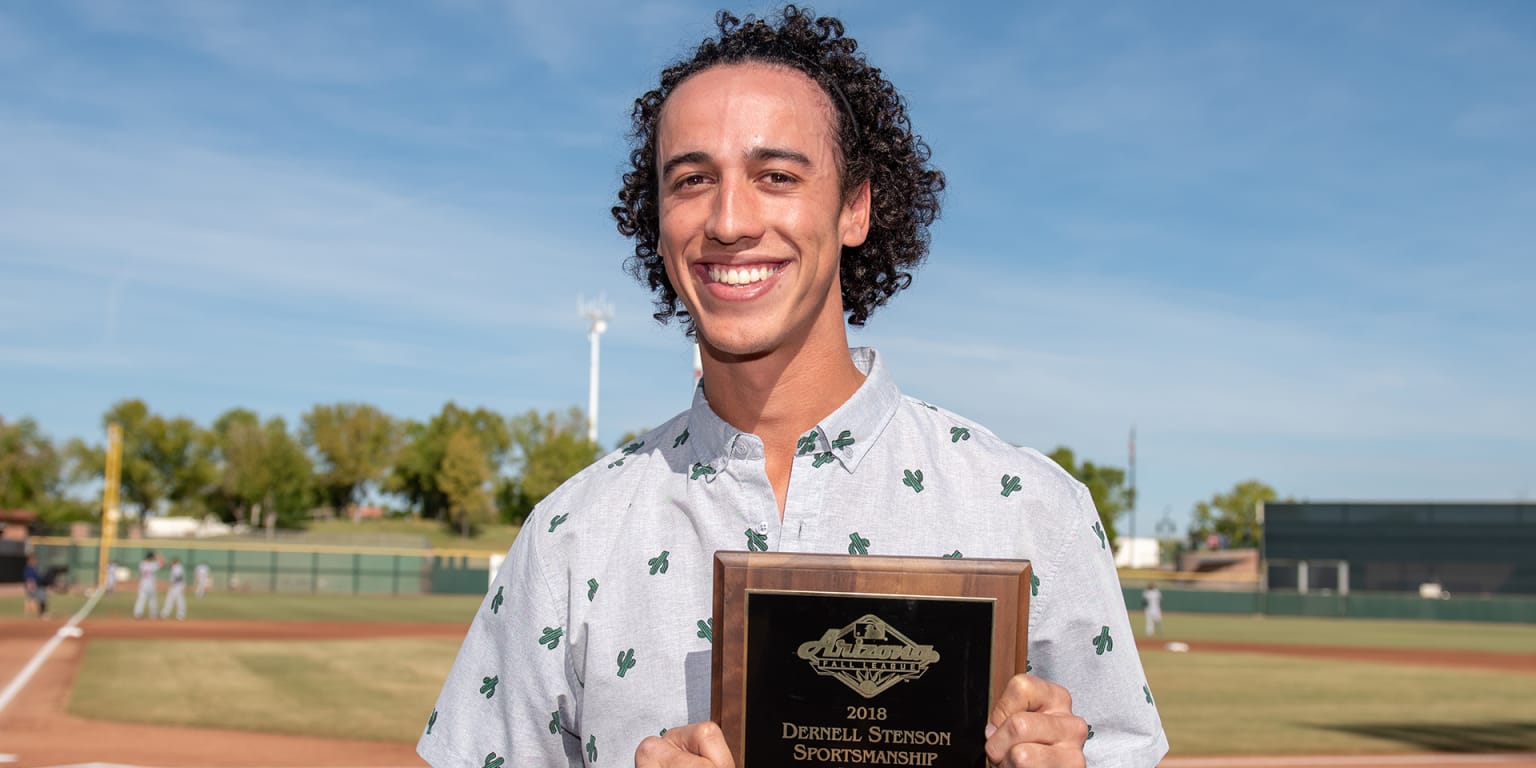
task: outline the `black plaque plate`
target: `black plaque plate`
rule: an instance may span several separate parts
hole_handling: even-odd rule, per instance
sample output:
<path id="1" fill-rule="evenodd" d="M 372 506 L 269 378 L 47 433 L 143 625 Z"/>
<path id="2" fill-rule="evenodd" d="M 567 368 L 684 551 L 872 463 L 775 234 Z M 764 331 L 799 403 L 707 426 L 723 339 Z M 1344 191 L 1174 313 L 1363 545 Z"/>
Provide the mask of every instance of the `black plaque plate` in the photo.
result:
<path id="1" fill-rule="evenodd" d="M 744 746 L 753 768 L 779 768 L 864 764 L 978 768 L 985 765 L 984 739 L 991 674 L 991 648 L 995 601 L 984 599 L 751 591 L 746 596 L 746 675 L 757 683 L 746 692 Z"/>

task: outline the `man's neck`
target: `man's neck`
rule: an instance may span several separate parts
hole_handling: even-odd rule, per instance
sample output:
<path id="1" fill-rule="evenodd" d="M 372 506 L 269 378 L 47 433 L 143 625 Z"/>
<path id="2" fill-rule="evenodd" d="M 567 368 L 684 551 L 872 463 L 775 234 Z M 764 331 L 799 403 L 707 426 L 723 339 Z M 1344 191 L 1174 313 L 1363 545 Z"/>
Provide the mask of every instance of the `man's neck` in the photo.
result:
<path id="1" fill-rule="evenodd" d="M 858 389 L 865 377 L 853 363 L 847 348 L 846 333 L 820 344 L 808 341 L 805 346 L 793 349 L 780 349 L 761 357 L 742 359 L 722 355 L 701 344 L 704 388 L 712 409 L 725 421 L 740 430 L 756 435 L 764 441 L 766 451 L 771 455 L 778 450 L 792 450 L 798 438 L 847 401 Z"/>

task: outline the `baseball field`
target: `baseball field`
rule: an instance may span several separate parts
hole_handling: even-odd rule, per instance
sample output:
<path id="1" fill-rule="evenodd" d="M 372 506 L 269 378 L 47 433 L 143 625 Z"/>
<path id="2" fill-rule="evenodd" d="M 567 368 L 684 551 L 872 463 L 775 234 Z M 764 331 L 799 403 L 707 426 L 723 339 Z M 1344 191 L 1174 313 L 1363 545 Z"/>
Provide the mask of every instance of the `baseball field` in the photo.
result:
<path id="1" fill-rule="evenodd" d="M 164 766 L 399 766 L 419 764 L 411 750 L 479 598 L 464 597 L 327 596 L 217 593 L 191 602 L 187 621 L 131 619 L 132 592 L 108 594 L 79 625 L 81 637 L 66 637 L 0 714 L 0 761 L 40 766 L 95 762 Z M 1138 638 L 1149 679 L 1173 746 L 1168 766 L 1265 765 L 1536 765 L 1536 746 L 1536 626 L 1169 614 L 1162 639 Z M 12 681 L 85 599 L 77 595 L 57 599 L 52 620 L 23 619 L 19 596 L 0 601 L 0 686 Z M 1318 762 L 1318 754 L 1362 756 L 1339 763 Z M 1188 651 L 1169 650 L 1169 642 L 1183 643 Z"/>

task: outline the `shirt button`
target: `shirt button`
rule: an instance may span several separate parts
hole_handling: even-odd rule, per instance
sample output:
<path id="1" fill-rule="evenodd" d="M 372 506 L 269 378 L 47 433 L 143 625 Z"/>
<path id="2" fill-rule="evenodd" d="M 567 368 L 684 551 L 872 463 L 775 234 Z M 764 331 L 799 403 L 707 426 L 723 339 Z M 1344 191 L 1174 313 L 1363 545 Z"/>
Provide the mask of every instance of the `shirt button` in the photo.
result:
<path id="1" fill-rule="evenodd" d="M 740 459 L 745 459 L 749 457 L 750 453 L 750 446 L 740 442 L 733 444 L 732 453 L 733 458 Z"/>

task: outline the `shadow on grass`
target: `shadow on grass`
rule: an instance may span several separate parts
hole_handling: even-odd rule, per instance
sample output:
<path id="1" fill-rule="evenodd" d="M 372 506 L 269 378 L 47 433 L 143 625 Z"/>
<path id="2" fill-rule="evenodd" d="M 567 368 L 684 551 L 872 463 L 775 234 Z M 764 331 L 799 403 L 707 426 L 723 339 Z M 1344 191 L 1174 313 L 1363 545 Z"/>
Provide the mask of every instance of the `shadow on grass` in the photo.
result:
<path id="1" fill-rule="evenodd" d="M 1453 753 L 1484 753 L 1536 751 L 1536 722 L 1493 722 L 1477 724 L 1409 723 L 1363 723 L 1309 726 L 1317 729 L 1377 738 L 1413 746 L 1426 751 Z"/>

